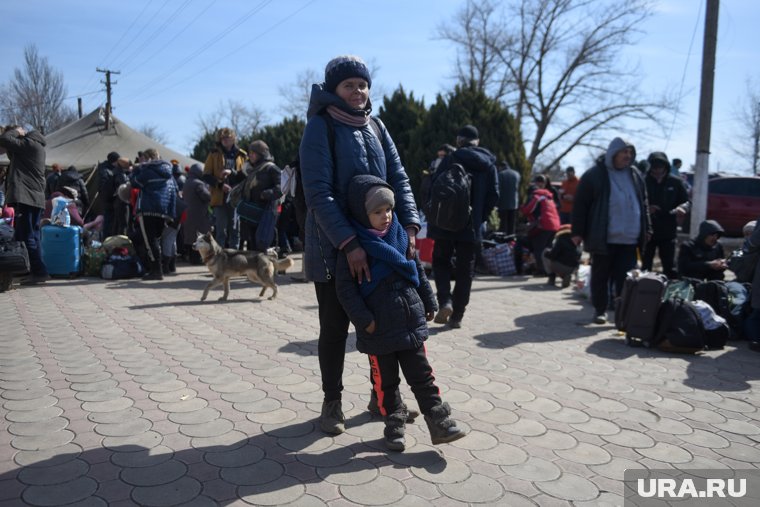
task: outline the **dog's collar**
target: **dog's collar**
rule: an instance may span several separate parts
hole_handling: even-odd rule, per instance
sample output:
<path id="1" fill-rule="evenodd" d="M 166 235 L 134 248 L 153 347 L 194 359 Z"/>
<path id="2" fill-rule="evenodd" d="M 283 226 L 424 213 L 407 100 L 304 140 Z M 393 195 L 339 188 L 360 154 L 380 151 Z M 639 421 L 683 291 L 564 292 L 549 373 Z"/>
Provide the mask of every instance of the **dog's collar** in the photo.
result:
<path id="1" fill-rule="evenodd" d="M 204 256 L 202 259 L 204 263 L 204 264 L 209 262 L 210 260 L 214 258 L 216 254 L 215 253 L 213 250 L 209 256 Z"/>

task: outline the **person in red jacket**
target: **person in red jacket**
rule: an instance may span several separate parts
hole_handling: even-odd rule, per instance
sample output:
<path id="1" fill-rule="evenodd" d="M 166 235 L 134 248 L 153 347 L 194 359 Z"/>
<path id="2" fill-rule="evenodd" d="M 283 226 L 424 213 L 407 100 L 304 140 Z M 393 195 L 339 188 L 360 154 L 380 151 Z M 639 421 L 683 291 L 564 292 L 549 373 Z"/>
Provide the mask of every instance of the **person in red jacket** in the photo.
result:
<path id="1" fill-rule="evenodd" d="M 521 213 L 528 218 L 528 242 L 535 259 L 537 276 L 545 275 L 547 271 L 543 265 L 542 256 L 544 249 L 550 247 L 555 234 L 560 229 L 560 221 L 558 211 L 551 192 L 546 188 L 548 181 L 544 175 L 536 175 L 533 181 L 535 187 L 527 203 L 520 208 Z"/>

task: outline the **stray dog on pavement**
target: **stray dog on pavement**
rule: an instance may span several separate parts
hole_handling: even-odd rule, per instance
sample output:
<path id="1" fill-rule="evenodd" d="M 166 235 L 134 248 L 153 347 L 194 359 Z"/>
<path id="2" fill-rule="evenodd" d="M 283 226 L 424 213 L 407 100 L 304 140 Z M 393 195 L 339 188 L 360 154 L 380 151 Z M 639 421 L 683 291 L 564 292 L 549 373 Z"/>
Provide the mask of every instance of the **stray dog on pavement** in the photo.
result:
<path id="1" fill-rule="evenodd" d="M 231 249 L 225 249 L 219 246 L 211 233 L 199 234 L 192 247 L 200 253 L 204 263 L 214 278 L 204 289 L 201 301 L 205 301 L 208 295 L 209 290 L 220 285 L 224 285 L 224 294 L 218 301 L 227 301 L 230 289 L 230 277 L 245 276 L 251 281 L 264 285 L 258 297 L 263 297 L 267 288 L 271 288 L 274 292 L 268 299 L 276 299 L 278 289 L 273 278 L 277 272 L 283 272 L 293 265 L 293 260 L 287 257 L 278 260 L 276 252 L 272 249 L 266 253 L 253 251 L 243 251 Z"/>

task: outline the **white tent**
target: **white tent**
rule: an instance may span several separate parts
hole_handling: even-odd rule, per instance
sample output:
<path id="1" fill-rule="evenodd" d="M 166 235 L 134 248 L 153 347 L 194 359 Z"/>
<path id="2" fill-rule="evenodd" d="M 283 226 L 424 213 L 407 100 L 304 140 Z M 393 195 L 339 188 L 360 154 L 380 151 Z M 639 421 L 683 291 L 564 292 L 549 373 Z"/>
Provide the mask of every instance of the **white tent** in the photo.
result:
<path id="1" fill-rule="evenodd" d="M 182 168 L 199 162 L 187 156 L 182 155 L 162 145 L 139 132 L 134 130 L 117 118 L 112 116 L 110 129 L 106 130 L 104 111 L 99 108 L 82 118 L 46 136 L 46 164 L 49 169 L 55 162 L 64 168 L 74 165 L 82 173 L 86 175 L 99 163 L 105 160 L 109 152 L 117 152 L 122 156 L 134 160 L 138 152 L 150 148 L 157 149 L 163 160 L 176 159 Z M 0 158 L 0 165 L 7 165 L 7 158 L 3 154 Z"/>

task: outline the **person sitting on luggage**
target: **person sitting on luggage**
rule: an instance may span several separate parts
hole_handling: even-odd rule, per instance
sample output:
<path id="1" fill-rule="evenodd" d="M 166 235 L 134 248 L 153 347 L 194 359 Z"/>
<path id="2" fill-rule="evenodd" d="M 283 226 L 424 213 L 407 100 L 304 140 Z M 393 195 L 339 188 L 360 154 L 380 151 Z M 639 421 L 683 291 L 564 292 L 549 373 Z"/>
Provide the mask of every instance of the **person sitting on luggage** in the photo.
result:
<path id="1" fill-rule="evenodd" d="M 80 226 L 85 230 L 96 229 L 102 224 L 102 217 L 95 219 L 86 224 L 80 214 L 77 204 L 78 198 L 78 191 L 71 187 L 62 187 L 60 191 L 56 191 L 51 194 L 51 198 L 46 200 L 45 207 L 43 214 L 42 224 L 50 224 L 53 206 L 53 200 L 60 196 L 67 200 L 67 207 L 70 219 L 70 224 Z"/>
<path id="2" fill-rule="evenodd" d="M 400 369 L 415 396 L 428 427 L 433 445 L 453 441 L 465 437 L 465 432 L 450 418 L 451 410 L 448 404 L 443 402 L 426 354 L 424 343 L 429 334 L 428 321 L 432 320 L 437 309 L 435 296 L 418 257 L 407 259 L 406 253 L 408 242 L 407 234 L 393 210 L 395 203 L 393 188 L 382 179 L 372 175 L 358 175 L 351 179 L 348 189 L 348 207 L 358 242 L 366 252 L 370 273 L 363 281 L 361 273 L 356 280 L 346 256 L 338 255 L 336 270 L 336 285 L 337 297 L 356 329 L 357 349 L 369 356 L 378 411 L 385 419 L 385 443 L 389 449 L 399 451 L 405 450 L 404 431 L 409 412 L 398 391 Z M 394 315 L 404 315 L 404 318 L 387 318 Z"/>
<path id="3" fill-rule="evenodd" d="M 693 278 L 701 280 L 723 280 L 727 265 L 723 247 L 719 239 L 725 231 L 718 222 L 711 220 L 704 220 L 699 227 L 699 232 L 696 237 L 681 244 L 677 261 L 679 276 Z"/>
<path id="4" fill-rule="evenodd" d="M 547 285 L 555 286 L 556 277 L 560 276 L 562 280 L 561 288 L 567 288 L 570 284 L 572 275 L 578 267 L 581 256 L 581 249 L 572 241 L 570 224 L 564 224 L 559 229 L 554 238 L 551 248 L 546 248 L 542 254 L 544 266 L 548 274 Z"/>

